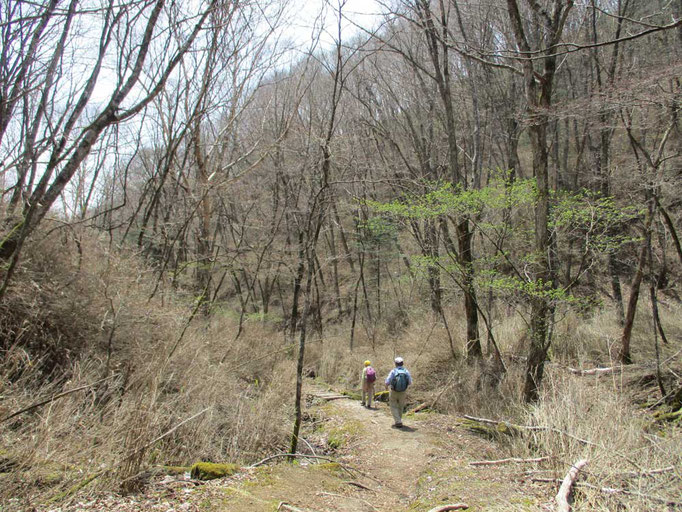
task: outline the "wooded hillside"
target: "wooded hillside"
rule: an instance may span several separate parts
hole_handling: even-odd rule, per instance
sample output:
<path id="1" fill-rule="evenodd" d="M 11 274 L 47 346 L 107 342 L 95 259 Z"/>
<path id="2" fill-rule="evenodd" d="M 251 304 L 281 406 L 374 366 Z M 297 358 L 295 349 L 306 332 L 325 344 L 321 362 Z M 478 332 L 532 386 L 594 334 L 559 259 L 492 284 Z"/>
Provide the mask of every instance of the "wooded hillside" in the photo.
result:
<path id="1" fill-rule="evenodd" d="M 19 489 L 51 500 L 77 482 L 73 475 L 45 484 L 18 475 L 50 460 L 48 474 L 116 472 L 104 486 L 130 488 L 135 476 L 150 465 L 183 465 L 196 459 L 249 461 L 283 447 L 295 453 L 302 423 L 303 377 L 317 377 L 342 388 L 355 389 L 361 361 L 370 358 L 387 371 L 395 354 L 431 378 L 418 380 L 418 396 L 436 410 L 526 421 L 562 407 L 578 416 L 588 404 L 561 394 L 575 385 L 567 375 L 606 366 L 625 378 L 599 395 L 617 408 L 643 405 L 673 421 L 653 423 L 679 437 L 681 332 L 680 305 L 682 191 L 682 0 L 381 0 L 362 24 L 344 1 L 325 2 L 308 37 L 300 39 L 301 7 L 283 0 L 104 2 L 46 0 L 37 2 L 2 2 L 0 70 L 0 353 L 0 468 L 10 496 Z M 87 450 L 71 447 L 73 434 L 87 439 Z M 641 439 L 630 448 L 648 454 L 654 449 Z M 557 448 L 546 439 L 537 447 Z"/>

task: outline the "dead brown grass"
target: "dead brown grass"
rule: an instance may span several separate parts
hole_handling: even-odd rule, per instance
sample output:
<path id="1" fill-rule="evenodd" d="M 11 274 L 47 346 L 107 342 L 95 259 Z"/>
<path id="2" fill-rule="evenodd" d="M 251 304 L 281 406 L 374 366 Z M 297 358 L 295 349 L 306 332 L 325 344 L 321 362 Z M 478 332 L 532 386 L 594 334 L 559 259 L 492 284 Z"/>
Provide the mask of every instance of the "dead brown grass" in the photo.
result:
<path id="1" fill-rule="evenodd" d="M 107 241 L 85 231 L 79 233 L 80 252 L 71 235 L 56 233 L 35 245 L 1 305 L 0 418 L 67 390 L 84 388 L 0 424 L 0 469 L 0 500 L 9 511 L 53 500 L 64 502 L 79 494 L 105 489 L 130 491 L 144 486 L 146 469 L 165 465 L 184 466 L 199 460 L 245 463 L 286 448 L 292 420 L 296 344 L 285 338 L 278 324 L 250 319 L 237 339 L 237 320 L 227 308 L 208 317 L 197 315 L 185 331 L 195 300 L 163 284 L 152 298 L 156 275 L 132 252 L 110 249 Z M 501 419 L 549 427 L 500 446 L 514 456 L 551 456 L 550 476 L 560 477 L 577 458 L 589 457 L 588 482 L 640 493 L 608 496 L 596 489 L 581 489 L 579 510 L 657 510 L 656 497 L 679 500 L 679 470 L 648 476 L 646 470 L 681 466 L 679 427 L 652 424 L 652 413 L 634 404 L 658 400 L 655 384 L 613 376 L 599 379 L 576 377 L 566 370 L 567 366 L 588 368 L 611 364 L 610 355 L 619 338 L 619 327 L 609 308 L 583 316 L 570 311 L 560 312 L 541 402 L 531 409 L 520 402 L 524 365 L 525 342 L 526 323 L 504 307 L 495 312 L 495 335 L 507 365 L 507 374 L 497 383 L 488 361 L 469 365 L 464 358 L 464 320 L 457 304 L 446 309 L 453 345 L 441 323 L 415 291 L 412 307 L 397 322 L 398 308 L 387 295 L 382 319 L 359 319 L 351 352 L 349 320 L 323 325 L 323 333 L 309 332 L 305 361 L 306 372 L 342 390 L 357 391 L 363 360 L 372 360 L 381 381 L 391 369 L 395 355 L 403 356 L 415 382 L 410 394 L 414 403 L 434 403 L 438 411 Z M 645 299 L 633 335 L 633 358 L 649 370 L 655 354 Z M 672 343 L 662 349 L 664 359 L 681 348 L 682 326 L 679 304 L 663 301 L 660 312 Z"/>
<path id="2" fill-rule="evenodd" d="M 144 484 L 144 470 L 160 465 L 188 465 L 199 460 L 244 462 L 278 449 L 288 432 L 295 367 L 281 357 L 283 342 L 268 325 L 249 324 L 241 338 L 235 341 L 236 323 L 228 317 L 196 318 L 180 339 L 193 305 L 192 298 L 162 292 L 149 299 L 155 284 L 153 275 L 132 252 L 108 250 L 107 243 L 89 233 L 80 233 L 81 257 L 72 239 L 52 236 L 32 249 L 30 260 L 25 263 L 3 305 L 3 341 L 0 369 L 0 418 L 63 392 L 83 388 L 0 424 L 0 458 L 8 471 L 0 473 L 0 502 L 19 510 L 51 500 L 62 501 L 80 493 L 104 489 L 133 490 Z M 197 414 L 194 420 L 176 427 Z"/>

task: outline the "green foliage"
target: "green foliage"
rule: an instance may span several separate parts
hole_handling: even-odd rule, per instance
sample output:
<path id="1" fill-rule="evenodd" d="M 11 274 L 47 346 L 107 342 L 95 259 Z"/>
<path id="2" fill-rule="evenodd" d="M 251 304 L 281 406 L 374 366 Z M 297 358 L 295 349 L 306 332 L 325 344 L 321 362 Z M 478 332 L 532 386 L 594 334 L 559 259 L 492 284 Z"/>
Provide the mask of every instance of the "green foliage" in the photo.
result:
<path id="1" fill-rule="evenodd" d="M 491 210 L 500 210 L 534 205 L 537 195 L 535 181 L 531 179 L 525 180 L 509 180 L 505 174 L 492 179 L 489 185 L 480 189 L 463 190 L 461 186 L 446 182 L 430 184 L 435 190 L 422 195 L 407 195 L 394 201 L 384 203 L 373 201 L 366 201 L 367 205 L 378 213 L 391 215 L 399 218 L 412 219 L 420 219 L 435 218 L 445 215 L 478 215 Z"/>
<path id="2" fill-rule="evenodd" d="M 398 236 L 398 230 L 394 220 L 386 216 L 377 216 L 369 218 L 367 221 L 359 221 L 357 224 L 358 235 L 357 242 L 365 251 L 376 252 L 382 252 L 389 251 L 395 248 L 396 243 Z"/>
<path id="3" fill-rule="evenodd" d="M 577 236 L 584 241 L 585 248 L 599 253 L 606 253 L 611 252 L 623 245 L 638 240 L 638 237 L 630 237 L 620 229 L 623 225 L 642 215 L 644 211 L 633 206 L 618 206 L 613 197 L 587 190 L 583 190 L 575 193 L 562 192 L 558 194 L 552 212 L 550 227 L 555 230 L 565 232 L 569 235 Z"/>
<path id="4" fill-rule="evenodd" d="M 532 271 L 527 275 L 516 269 L 532 268 L 539 256 L 531 249 L 534 233 L 531 221 L 538 197 L 535 179 L 511 180 L 508 174 L 499 170 L 486 187 L 474 190 L 463 190 L 461 186 L 445 182 L 425 183 L 432 191 L 419 195 L 406 195 L 386 203 L 367 201 L 367 205 L 376 212 L 379 225 L 387 224 L 386 217 L 410 221 L 468 217 L 486 240 L 504 240 L 489 244 L 490 252 L 477 258 L 472 269 L 463 269 L 454 254 L 436 258 L 421 254 L 410 256 L 415 276 L 426 277 L 429 269 L 436 267 L 445 271 L 456 280 L 467 271 L 472 270 L 476 285 L 482 288 L 491 288 L 501 294 L 518 294 L 527 297 L 542 297 L 551 301 L 582 305 L 586 300 L 574 297 L 563 288 L 532 278 Z M 575 192 L 561 191 L 553 196 L 549 222 L 560 250 L 579 250 L 582 255 L 598 255 L 614 251 L 625 244 L 635 241 L 622 227 L 643 214 L 640 208 L 618 205 L 613 197 L 586 190 Z M 578 242 L 572 245 L 562 246 L 567 241 Z"/>

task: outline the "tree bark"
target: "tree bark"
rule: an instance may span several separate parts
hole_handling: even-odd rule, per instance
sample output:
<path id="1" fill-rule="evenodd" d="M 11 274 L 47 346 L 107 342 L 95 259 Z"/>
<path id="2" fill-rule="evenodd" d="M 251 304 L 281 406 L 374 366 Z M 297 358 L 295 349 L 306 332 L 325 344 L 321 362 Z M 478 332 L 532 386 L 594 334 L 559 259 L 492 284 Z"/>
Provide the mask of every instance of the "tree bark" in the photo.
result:
<path id="1" fill-rule="evenodd" d="M 548 325 L 551 311 L 550 300 L 544 292 L 554 284 L 550 253 L 552 246 L 549 228 L 550 206 L 547 139 L 548 115 L 552 101 L 553 85 L 556 69 L 556 46 L 560 41 L 567 15 L 573 5 L 573 0 L 555 0 L 552 12 L 544 11 L 536 1 L 529 4 L 535 18 L 542 21 L 542 27 L 538 27 L 542 42 L 539 49 L 543 66 L 542 75 L 536 70 L 535 61 L 527 58 L 521 59 L 523 70 L 526 100 L 526 113 L 528 117 L 534 176 L 536 180 L 537 194 L 535 213 L 535 254 L 536 260 L 533 278 L 535 289 L 531 299 L 531 321 L 530 344 L 524 387 L 524 399 L 527 403 L 539 399 L 539 390 L 543 375 L 547 351 L 551 341 L 548 336 Z M 507 0 L 508 12 L 517 46 L 528 56 L 533 50 L 528 40 L 517 0 Z"/>
<path id="2" fill-rule="evenodd" d="M 630 297 L 629 297 L 621 341 L 620 351 L 618 355 L 618 360 L 623 364 L 632 364 L 631 349 L 631 338 L 635 315 L 642 281 L 647 258 L 647 249 L 650 239 L 651 216 L 649 212 L 646 223 L 645 232 L 645 239 L 640 250 L 637 269 L 631 285 Z"/>

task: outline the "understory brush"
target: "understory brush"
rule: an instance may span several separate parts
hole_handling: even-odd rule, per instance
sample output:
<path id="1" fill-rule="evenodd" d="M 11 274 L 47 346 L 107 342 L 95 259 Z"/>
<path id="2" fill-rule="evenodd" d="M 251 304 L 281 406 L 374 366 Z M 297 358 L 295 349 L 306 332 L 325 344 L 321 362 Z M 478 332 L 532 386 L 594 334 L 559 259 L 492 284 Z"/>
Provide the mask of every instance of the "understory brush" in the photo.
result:
<path id="1" fill-rule="evenodd" d="M 577 485 L 577 498 L 574 510 L 592 511 L 621 510 L 627 511 L 658 510 L 669 510 L 668 504 L 682 502 L 682 489 L 679 484 L 682 474 L 682 430 L 677 426 L 655 422 L 651 412 L 633 404 L 626 390 L 622 387 L 619 376 L 614 375 L 597 378 L 590 376 L 577 377 L 561 371 L 552 371 L 545 380 L 543 398 L 528 410 L 524 425 L 534 429 L 522 429 L 521 436 L 510 445 L 511 455 L 522 458 L 547 457 L 549 461 L 526 473 L 526 478 L 538 478 L 551 484 L 557 479 L 561 479 L 577 461 L 585 458 L 588 462 Z"/>
<path id="2" fill-rule="evenodd" d="M 187 288 L 175 287 L 171 277 L 150 268 L 132 250 L 110 250 L 109 241 L 85 230 L 68 236 L 55 232 L 30 248 L 0 306 L 0 508 L 25 510 L 37 504 L 62 503 L 96 490 L 131 492 L 143 488 L 150 474 L 165 467 L 184 468 L 199 461 L 247 464 L 272 453 L 286 451 L 293 421 L 297 339 L 286 334 L 280 322 L 263 315 L 246 315 L 242 325 L 228 296 L 218 312 L 205 313 Z M 404 316 L 397 322 L 397 309 L 387 300 L 381 317 L 336 320 L 310 329 L 306 347 L 304 374 L 342 391 L 358 392 L 363 361 L 370 360 L 378 373 L 376 391 L 380 391 L 397 355 L 403 357 L 414 378 L 409 406 L 423 405 L 444 413 L 505 420 L 525 428 L 499 445 L 515 457 L 549 457 L 526 477 L 560 478 L 577 459 L 588 458 L 586 485 L 579 486 L 578 510 L 655 510 L 667 501 L 680 502 L 681 437 L 679 422 L 655 422 L 654 410 L 664 403 L 660 392 L 680 389 L 679 368 L 675 367 L 682 333 L 680 306 L 673 302 L 658 305 L 670 342 L 664 346 L 652 333 L 650 317 L 640 312 L 632 338 L 634 366 L 602 378 L 575 375 L 571 369 L 615 366 L 612 357 L 621 328 L 610 309 L 587 312 L 558 311 L 540 402 L 530 407 L 521 402 L 528 339 L 526 321 L 501 306 L 493 311 L 494 341 L 481 329 L 484 357 L 466 360 L 465 321 L 457 304 L 447 306 L 444 320 L 416 298 L 413 307 L 399 310 Z M 502 354 L 502 363 L 493 356 L 495 343 Z M 662 370 L 656 373 L 656 353 Z"/>
<path id="3" fill-rule="evenodd" d="M 165 466 L 187 466 L 200 460 L 244 463 L 280 448 L 288 435 L 295 367 L 282 357 L 283 343 L 268 326 L 251 325 L 235 340 L 236 325 L 230 318 L 218 317 L 211 321 L 199 313 L 193 319 L 194 298 L 166 291 L 133 253 L 123 251 L 109 252 L 106 241 L 84 232 L 77 243 L 54 235 L 32 249 L 3 300 L 0 351 L 0 508 L 24 510 L 36 504 L 67 501 L 80 493 L 106 489 L 129 491 L 143 487 L 148 470 Z"/>

